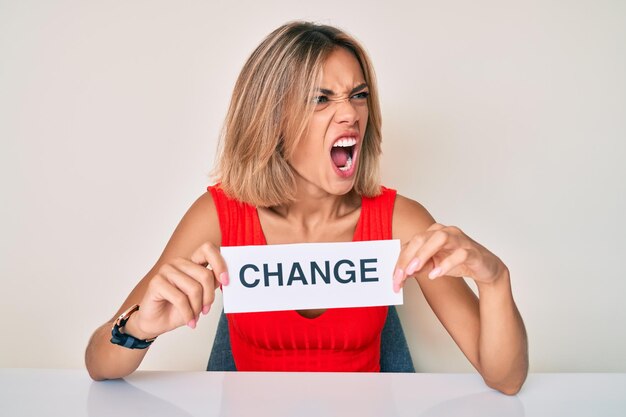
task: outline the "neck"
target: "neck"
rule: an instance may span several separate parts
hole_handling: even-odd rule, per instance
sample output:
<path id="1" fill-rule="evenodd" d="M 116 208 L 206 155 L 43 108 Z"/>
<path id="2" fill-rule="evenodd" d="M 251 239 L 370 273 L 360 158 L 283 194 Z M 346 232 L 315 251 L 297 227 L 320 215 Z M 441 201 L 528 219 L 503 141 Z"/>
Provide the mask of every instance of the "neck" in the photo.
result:
<path id="1" fill-rule="evenodd" d="M 307 230 L 314 230 L 319 226 L 326 223 L 331 223 L 353 211 L 360 206 L 360 198 L 353 190 L 344 195 L 336 195 L 330 194 L 315 186 L 307 183 L 308 184 L 298 184 L 296 199 L 293 203 L 272 208 L 272 211 L 276 213 L 288 221 Z"/>

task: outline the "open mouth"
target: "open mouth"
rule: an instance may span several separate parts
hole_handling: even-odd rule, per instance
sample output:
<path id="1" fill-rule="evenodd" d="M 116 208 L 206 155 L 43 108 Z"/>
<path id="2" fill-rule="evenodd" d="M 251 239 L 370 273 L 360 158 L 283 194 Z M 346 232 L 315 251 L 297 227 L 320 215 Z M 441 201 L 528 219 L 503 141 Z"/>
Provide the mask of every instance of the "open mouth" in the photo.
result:
<path id="1" fill-rule="evenodd" d="M 357 141 L 355 137 L 345 137 L 336 141 L 331 149 L 331 157 L 333 162 L 338 169 L 343 172 L 347 172 L 352 168 L 354 161 L 353 159 Z"/>

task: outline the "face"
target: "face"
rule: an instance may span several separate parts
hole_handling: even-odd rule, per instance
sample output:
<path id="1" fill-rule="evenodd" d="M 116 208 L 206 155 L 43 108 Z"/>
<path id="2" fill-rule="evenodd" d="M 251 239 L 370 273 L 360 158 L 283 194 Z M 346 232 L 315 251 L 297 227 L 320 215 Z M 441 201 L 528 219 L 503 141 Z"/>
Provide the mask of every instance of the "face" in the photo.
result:
<path id="1" fill-rule="evenodd" d="M 315 110 L 309 122 L 307 131 L 299 143 L 289 163 L 296 172 L 299 186 L 313 187 L 330 194 L 341 195 L 348 193 L 354 186 L 359 160 L 359 155 L 368 119 L 368 106 L 367 102 L 368 90 L 359 62 L 351 52 L 343 48 L 337 48 L 328 57 L 323 66 L 322 78 L 319 88 L 311 98 L 315 103 Z"/>

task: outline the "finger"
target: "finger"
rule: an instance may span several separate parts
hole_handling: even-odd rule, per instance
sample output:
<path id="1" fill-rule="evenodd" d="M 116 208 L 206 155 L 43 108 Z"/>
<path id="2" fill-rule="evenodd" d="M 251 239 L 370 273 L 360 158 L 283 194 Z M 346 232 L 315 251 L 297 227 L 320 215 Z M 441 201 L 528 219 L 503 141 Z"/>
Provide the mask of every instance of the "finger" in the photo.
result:
<path id="1" fill-rule="evenodd" d="M 161 268 L 160 273 L 162 275 L 172 284 L 182 291 L 187 297 L 194 314 L 194 318 L 197 318 L 202 311 L 203 307 L 203 286 L 197 281 L 171 264 L 166 264 Z"/>
<path id="2" fill-rule="evenodd" d="M 441 276 L 445 275 L 458 266 L 466 263 L 470 256 L 470 253 L 467 249 L 461 248 L 454 251 L 448 256 L 442 260 L 440 264 L 430 271 L 428 276 L 431 280 Z"/>
<path id="3" fill-rule="evenodd" d="M 406 273 L 409 262 L 414 258 L 416 253 L 426 240 L 427 236 L 423 234 L 417 234 L 406 243 L 402 249 L 398 258 L 398 260 L 394 269 L 393 282 L 393 288 L 395 292 L 399 292 L 400 288 L 402 287 L 403 283 L 410 274 Z"/>
<path id="4" fill-rule="evenodd" d="M 441 230 L 434 231 L 422 246 L 418 249 L 414 259 L 409 264 L 407 267 L 407 274 L 411 275 L 418 271 L 438 252 L 442 249 L 451 245 L 457 242 L 458 238 L 450 233 L 445 229 L 439 229 Z"/>
<path id="5" fill-rule="evenodd" d="M 154 295 L 157 300 L 164 300 L 170 303 L 182 318 L 184 322 L 180 323 L 175 323 L 177 327 L 186 323 L 190 327 L 195 327 L 195 315 L 188 298 L 186 294 L 182 292 L 179 288 L 174 285 L 164 276 L 158 275 L 152 281 L 152 285 L 154 289 Z"/>
<path id="6" fill-rule="evenodd" d="M 182 258 L 180 258 L 175 262 L 175 266 L 184 273 L 186 274 L 200 283 L 202 287 L 202 313 L 206 315 L 214 301 L 215 293 L 215 284 L 216 280 L 213 271 L 203 266 Z"/>
<path id="7" fill-rule="evenodd" d="M 201 245 L 191 256 L 191 261 L 197 264 L 206 266 L 209 265 L 214 272 L 214 275 L 220 284 L 228 286 L 229 280 L 226 263 L 217 247 L 209 242 L 208 242 Z"/>
<path id="8" fill-rule="evenodd" d="M 426 229 L 428 230 L 426 231 L 435 231 L 444 229 L 446 226 L 443 225 L 438 223 L 434 223 Z"/>
<path id="9" fill-rule="evenodd" d="M 426 262 L 416 262 L 415 255 L 423 246 L 427 240 L 429 240 L 434 233 L 447 227 L 438 223 L 434 223 L 424 232 L 416 235 L 407 243 L 406 252 L 400 255 L 405 255 L 404 262 L 406 272 L 407 270 L 407 275 L 410 275 L 421 268 Z"/>

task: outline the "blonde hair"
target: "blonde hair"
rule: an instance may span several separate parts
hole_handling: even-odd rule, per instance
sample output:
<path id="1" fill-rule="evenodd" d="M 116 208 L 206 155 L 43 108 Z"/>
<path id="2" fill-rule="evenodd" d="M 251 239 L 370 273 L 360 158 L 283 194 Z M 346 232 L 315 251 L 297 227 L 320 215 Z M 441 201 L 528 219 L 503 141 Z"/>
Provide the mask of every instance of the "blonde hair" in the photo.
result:
<path id="1" fill-rule="evenodd" d="M 315 107 L 310 97 L 321 81 L 321 69 L 328 55 L 339 46 L 352 52 L 360 64 L 369 90 L 368 102 L 369 115 L 360 155 L 354 190 L 360 195 L 371 197 L 380 194 L 379 169 L 379 159 L 381 152 L 381 116 L 374 70 L 364 49 L 355 39 L 335 27 L 304 22 L 290 22 L 280 27 L 267 36 L 247 60 L 237 80 L 222 132 L 219 156 L 214 176 L 228 196 L 259 207 L 277 206 L 294 201 L 296 188 L 294 173 L 288 162 L 305 130 Z"/>

